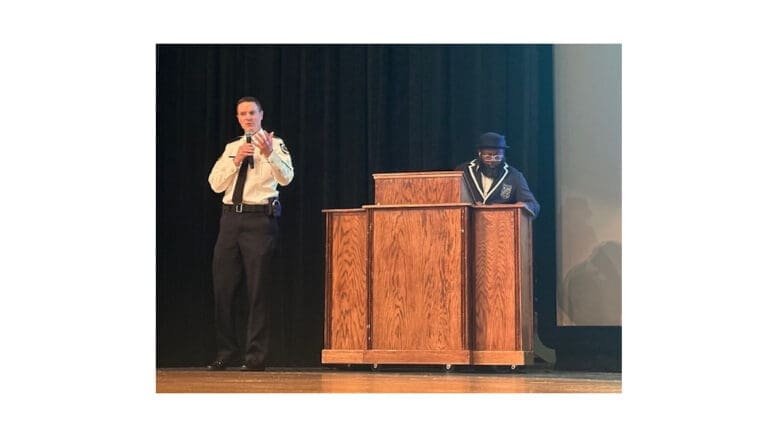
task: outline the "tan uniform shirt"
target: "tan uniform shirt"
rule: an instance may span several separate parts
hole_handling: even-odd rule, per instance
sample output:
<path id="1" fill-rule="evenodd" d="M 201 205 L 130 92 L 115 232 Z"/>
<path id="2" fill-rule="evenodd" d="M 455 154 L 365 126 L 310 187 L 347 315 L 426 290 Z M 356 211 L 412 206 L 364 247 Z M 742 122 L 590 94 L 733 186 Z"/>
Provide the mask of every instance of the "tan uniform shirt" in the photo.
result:
<path id="1" fill-rule="evenodd" d="M 248 168 L 243 198 L 243 204 L 268 204 L 267 198 L 278 196 L 277 185 L 286 186 L 292 181 L 294 174 L 291 157 L 289 152 L 281 138 L 275 137 L 273 141 L 273 150 L 269 157 L 265 158 L 256 146 L 254 153 L 254 168 Z M 214 166 L 208 178 L 211 188 L 218 193 L 224 192 L 223 203 L 231 205 L 233 193 L 237 178 L 239 167 L 234 165 L 233 158 L 237 153 L 238 148 L 245 143 L 245 139 L 241 138 L 227 144 L 223 153 Z"/>

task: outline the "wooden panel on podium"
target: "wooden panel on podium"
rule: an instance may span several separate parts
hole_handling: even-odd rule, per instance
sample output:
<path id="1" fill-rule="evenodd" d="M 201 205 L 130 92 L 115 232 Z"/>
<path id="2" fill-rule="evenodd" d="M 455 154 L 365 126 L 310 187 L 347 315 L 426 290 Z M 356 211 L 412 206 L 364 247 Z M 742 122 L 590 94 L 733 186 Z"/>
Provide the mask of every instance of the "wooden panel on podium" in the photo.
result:
<path id="1" fill-rule="evenodd" d="M 367 294 L 367 239 L 368 235 L 367 214 L 362 208 L 350 210 L 324 210 L 326 217 L 326 257 L 324 349 L 322 355 L 322 363 L 360 363 L 367 346 L 367 311 L 368 307 Z"/>
<path id="2" fill-rule="evenodd" d="M 531 269 L 531 219 L 521 204 L 509 205 L 473 206 L 473 229 L 472 233 L 475 263 L 473 273 L 473 300 L 475 332 L 472 356 L 473 364 L 504 364 L 521 365 L 533 362 L 533 297 Z"/>
<path id="3" fill-rule="evenodd" d="M 463 171 L 440 171 L 438 172 L 394 173 L 374 174 L 375 192 L 375 205 L 382 205 L 441 204 L 458 203 L 462 202 L 469 203 L 469 197 L 462 176 Z"/>
<path id="4" fill-rule="evenodd" d="M 370 245 L 372 249 L 371 264 L 371 333 L 370 351 L 364 358 L 374 363 L 414 363 L 467 364 L 470 359 L 469 353 L 467 279 L 467 242 L 463 230 L 467 228 L 468 214 L 467 205 L 456 204 L 452 205 L 368 206 L 372 228 Z"/>

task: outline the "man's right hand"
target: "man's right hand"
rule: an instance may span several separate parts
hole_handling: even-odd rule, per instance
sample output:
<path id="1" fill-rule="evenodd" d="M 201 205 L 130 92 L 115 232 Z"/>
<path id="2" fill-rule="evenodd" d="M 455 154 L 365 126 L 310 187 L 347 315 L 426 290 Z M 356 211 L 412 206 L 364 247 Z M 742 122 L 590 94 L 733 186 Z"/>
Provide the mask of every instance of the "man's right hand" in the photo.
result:
<path id="1" fill-rule="evenodd" d="M 239 148 L 233 160 L 234 164 L 239 167 L 244 159 L 249 156 L 253 156 L 255 148 L 253 144 L 247 143 L 243 143 Z"/>

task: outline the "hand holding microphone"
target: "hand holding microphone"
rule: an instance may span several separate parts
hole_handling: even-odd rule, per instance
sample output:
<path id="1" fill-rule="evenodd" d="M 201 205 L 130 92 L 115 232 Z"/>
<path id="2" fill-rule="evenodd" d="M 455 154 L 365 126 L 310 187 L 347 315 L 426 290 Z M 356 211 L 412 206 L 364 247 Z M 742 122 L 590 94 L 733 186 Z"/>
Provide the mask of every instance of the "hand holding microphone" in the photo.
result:
<path id="1" fill-rule="evenodd" d="M 274 132 L 268 133 L 260 130 L 254 134 L 247 130 L 244 133 L 245 143 L 240 146 L 234 159 L 236 165 L 240 165 L 245 158 L 252 169 L 254 166 L 254 160 L 253 155 L 255 146 L 259 148 L 262 155 L 266 157 L 269 157 L 273 149 L 272 143 L 273 145 Z M 257 140 L 256 144 L 253 140 Z"/>
<path id="2" fill-rule="evenodd" d="M 240 145 L 236 152 L 235 156 L 230 156 L 236 166 L 240 167 L 245 159 L 252 168 L 253 166 L 253 156 L 255 147 L 249 140 L 250 136 L 247 136 L 244 144 Z"/>

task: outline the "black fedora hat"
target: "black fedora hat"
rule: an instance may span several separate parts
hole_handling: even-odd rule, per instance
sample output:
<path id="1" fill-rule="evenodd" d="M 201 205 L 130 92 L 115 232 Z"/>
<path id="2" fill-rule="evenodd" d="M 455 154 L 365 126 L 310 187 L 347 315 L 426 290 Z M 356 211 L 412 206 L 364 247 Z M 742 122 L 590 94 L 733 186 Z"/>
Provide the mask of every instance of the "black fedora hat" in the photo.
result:
<path id="1" fill-rule="evenodd" d="M 477 149 L 507 149 L 510 147 L 506 145 L 505 137 L 497 133 L 493 132 L 488 132 L 479 136 L 478 140 L 475 147 Z"/>

